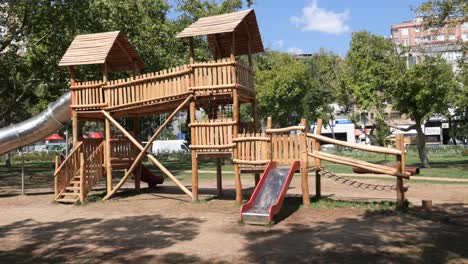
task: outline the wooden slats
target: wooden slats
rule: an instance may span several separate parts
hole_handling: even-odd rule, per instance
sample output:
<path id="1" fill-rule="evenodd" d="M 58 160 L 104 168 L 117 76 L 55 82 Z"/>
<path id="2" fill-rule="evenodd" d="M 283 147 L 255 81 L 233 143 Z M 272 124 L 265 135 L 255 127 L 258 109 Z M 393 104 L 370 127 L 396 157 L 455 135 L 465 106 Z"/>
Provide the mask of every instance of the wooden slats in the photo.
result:
<path id="1" fill-rule="evenodd" d="M 187 65 L 178 66 L 173 68 L 152 73 L 143 74 L 130 78 L 113 80 L 106 83 L 99 81 L 77 82 L 71 87 L 72 91 L 72 108 L 76 110 L 111 110 L 132 108 L 169 101 L 175 98 L 181 99 L 193 94 L 197 96 L 214 96 L 218 94 L 230 97 L 234 89 L 238 89 L 240 94 L 250 96 L 254 95 L 253 84 L 248 80 L 253 80 L 253 75 L 248 67 L 238 62 L 234 64 L 227 58 L 216 61 L 193 64 L 194 67 Z M 237 67 L 236 80 L 231 76 L 233 67 Z M 190 76 L 193 72 L 193 86 L 190 85 Z"/>

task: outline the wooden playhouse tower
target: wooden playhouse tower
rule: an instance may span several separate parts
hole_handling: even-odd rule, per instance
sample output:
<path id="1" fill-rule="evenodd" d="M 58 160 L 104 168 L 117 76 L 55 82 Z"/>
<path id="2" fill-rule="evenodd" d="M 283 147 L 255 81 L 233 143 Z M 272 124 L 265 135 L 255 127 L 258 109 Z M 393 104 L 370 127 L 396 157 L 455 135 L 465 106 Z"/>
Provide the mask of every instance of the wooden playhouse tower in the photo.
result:
<path id="1" fill-rule="evenodd" d="M 198 200 L 198 158 L 217 158 L 218 163 L 217 178 L 218 193 L 222 192 L 220 157 L 236 157 L 237 146 L 233 139 L 237 138 L 239 131 L 256 133 L 257 129 L 257 119 L 255 109 L 255 92 L 253 79 L 252 54 L 260 52 L 264 50 L 254 10 L 247 10 L 228 14 L 201 18 L 176 36 L 185 39 L 189 46 L 190 59 L 188 64 L 152 73 L 137 74 L 145 66 L 122 32 L 118 31 L 77 36 L 72 43 L 63 57 L 59 65 L 68 67 L 70 71 L 70 82 L 73 135 L 73 149 L 67 158 L 60 164 L 57 159 L 55 174 L 55 193 L 57 201 L 66 202 L 84 201 L 89 192 L 101 178 L 106 178 L 107 199 L 114 195 L 131 175 L 135 174 L 135 188 L 139 189 L 143 158 L 146 157 L 189 196 L 195 201 Z M 180 111 L 185 109 L 189 111 L 190 118 L 192 169 L 192 189 L 186 187 L 154 156 L 147 151 L 173 117 Z M 146 145 L 142 145 L 136 136 L 139 129 L 137 119 L 142 116 L 160 113 L 170 113 L 169 117 L 156 131 Z M 80 136 L 79 121 L 91 120 L 105 123 L 105 139 L 85 139 Z M 97 81 L 78 81 L 75 76 L 75 66 L 91 64 L 102 65 L 102 79 Z M 206 36 L 214 61 L 200 62 L 195 60 L 193 39 L 198 36 Z M 239 108 L 241 104 L 252 104 L 253 118 L 251 124 L 241 124 L 239 117 Z M 115 71 L 133 71 L 133 76 L 125 79 L 109 80 L 108 73 Z M 114 170 L 125 170 L 123 178 L 114 187 L 112 183 Z M 127 128 L 118 122 L 120 118 L 133 119 L 133 127 Z M 196 111 L 202 107 L 209 117 L 202 120 L 196 119 Z M 240 180 L 239 175 L 235 181 L 238 195 L 242 199 Z M 247 55 L 248 66 L 241 62 L 235 56 Z M 122 135 L 118 137 L 112 131 L 117 131 Z"/>

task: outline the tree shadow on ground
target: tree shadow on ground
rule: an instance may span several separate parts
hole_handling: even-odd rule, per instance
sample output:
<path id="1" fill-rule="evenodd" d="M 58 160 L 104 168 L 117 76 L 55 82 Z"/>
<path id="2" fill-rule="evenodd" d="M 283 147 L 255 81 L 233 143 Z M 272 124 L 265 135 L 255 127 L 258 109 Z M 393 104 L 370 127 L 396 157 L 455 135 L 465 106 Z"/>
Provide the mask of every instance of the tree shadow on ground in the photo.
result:
<path id="1" fill-rule="evenodd" d="M 418 209 L 412 209 L 405 213 L 394 211 L 380 211 L 366 212 L 358 218 L 339 218 L 335 221 L 330 222 L 320 221 L 302 221 L 306 224 L 288 224 L 260 231 L 253 231 L 245 234 L 246 240 L 250 242 L 246 247 L 248 260 L 254 262 L 281 263 L 289 262 L 294 263 L 436 263 L 442 263 L 452 260 L 467 260 L 468 230 L 468 208 L 453 204 L 447 204 L 440 207 L 441 209 L 430 212 L 426 212 Z M 313 209 L 308 209 L 307 215 L 314 217 Z"/>
<path id="2" fill-rule="evenodd" d="M 79 218 L 65 221 L 38 222 L 31 219 L 15 222 L 8 225 L 0 226 L 0 235 L 3 245 L 0 250 L 0 258 L 3 263 L 61 263 L 65 262 L 88 263 L 99 263 L 103 262 L 124 263 L 133 262 L 132 256 L 136 258 L 137 262 L 151 259 L 155 256 L 145 252 L 169 247 L 177 243 L 193 240 L 199 233 L 198 228 L 202 220 L 194 218 L 166 218 L 159 215 L 146 215 L 144 216 L 133 216 L 111 219 L 94 218 L 88 219 Z M 21 242 L 19 246 L 10 250 L 5 250 L 17 242 Z"/>

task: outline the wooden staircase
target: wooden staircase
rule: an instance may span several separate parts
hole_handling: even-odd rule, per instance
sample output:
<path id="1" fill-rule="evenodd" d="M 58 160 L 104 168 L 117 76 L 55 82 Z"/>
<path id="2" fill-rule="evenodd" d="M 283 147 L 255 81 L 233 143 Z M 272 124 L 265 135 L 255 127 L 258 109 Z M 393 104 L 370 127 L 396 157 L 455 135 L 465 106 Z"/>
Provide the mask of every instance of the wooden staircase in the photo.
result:
<path id="1" fill-rule="evenodd" d="M 55 201 L 62 203 L 70 203 L 83 202 L 91 189 L 97 184 L 98 180 L 102 177 L 104 168 L 103 165 L 103 142 L 96 141 L 94 142 L 80 142 L 77 148 L 75 148 L 56 170 L 54 174 L 55 178 Z"/>
<path id="2" fill-rule="evenodd" d="M 79 171 L 78 171 L 65 188 L 56 196 L 55 201 L 61 203 L 75 203 L 79 201 L 80 197 L 80 175 Z"/>

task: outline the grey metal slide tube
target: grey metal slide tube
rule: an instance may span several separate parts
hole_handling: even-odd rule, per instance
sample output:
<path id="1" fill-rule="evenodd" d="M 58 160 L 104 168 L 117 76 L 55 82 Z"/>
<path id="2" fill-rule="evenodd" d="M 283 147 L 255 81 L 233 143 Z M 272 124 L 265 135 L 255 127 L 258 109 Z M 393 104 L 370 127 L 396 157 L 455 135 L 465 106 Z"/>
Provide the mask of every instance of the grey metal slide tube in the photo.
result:
<path id="1" fill-rule="evenodd" d="M 63 127 L 71 118 L 70 111 L 70 100 L 71 96 L 69 91 L 54 102 L 49 104 L 47 108 L 39 114 L 25 121 L 5 127 L 0 129 L 0 155 L 25 145 L 31 144 L 46 137 L 55 131 Z"/>

